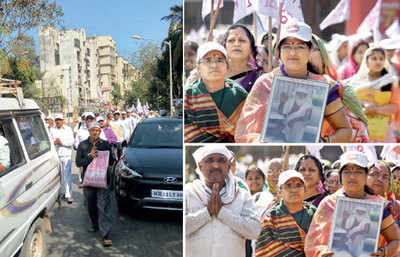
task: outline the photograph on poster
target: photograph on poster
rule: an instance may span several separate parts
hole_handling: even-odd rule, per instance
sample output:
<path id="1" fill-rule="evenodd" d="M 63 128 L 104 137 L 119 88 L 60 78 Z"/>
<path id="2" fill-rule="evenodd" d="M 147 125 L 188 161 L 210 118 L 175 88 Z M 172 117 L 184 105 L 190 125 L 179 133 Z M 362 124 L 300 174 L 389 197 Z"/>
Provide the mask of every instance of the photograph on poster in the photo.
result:
<path id="1" fill-rule="evenodd" d="M 372 252 L 377 252 L 381 222 L 384 205 L 384 201 L 363 200 L 345 197 L 338 197 L 335 207 L 334 215 L 328 248 L 333 252 L 339 256 L 368 256 Z"/>
<path id="2" fill-rule="evenodd" d="M 322 125 L 329 88 L 329 84 L 325 82 L 297 79 L 281 76 L 275 76 L 272 84 L 272 88 L 270 96 L 270 100 L 267 109 L 262 131 L 261 142 L 302 143 L 310 143 L 319 142 L 319 136 Z"/>

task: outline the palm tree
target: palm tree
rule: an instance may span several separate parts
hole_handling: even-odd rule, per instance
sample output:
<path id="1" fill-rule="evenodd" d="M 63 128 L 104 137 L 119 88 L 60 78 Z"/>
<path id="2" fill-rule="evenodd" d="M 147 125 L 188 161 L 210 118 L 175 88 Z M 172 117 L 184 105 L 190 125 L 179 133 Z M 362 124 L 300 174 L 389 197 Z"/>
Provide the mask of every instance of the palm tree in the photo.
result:
<path id="1" fill-rule="evenodd" d="M 161 18 L 161 20 L 169 21 L 170 23 L 168 37 L 164 41 L 171 41 L 172 53 L 173 76 L 174 86 L 173 90 L 175 98 L 182 98 L 182 84 L 183 64 L 182 66 L 183 58 L 183 28 L 182 9 L 182 5 L 175 5 L 170 8 L 170 14 Z M 162 55 L 165 58 L 169 58 L 168 48 L 166 48 Z M 162 47 L 167 46 L 163 42 Z"/>

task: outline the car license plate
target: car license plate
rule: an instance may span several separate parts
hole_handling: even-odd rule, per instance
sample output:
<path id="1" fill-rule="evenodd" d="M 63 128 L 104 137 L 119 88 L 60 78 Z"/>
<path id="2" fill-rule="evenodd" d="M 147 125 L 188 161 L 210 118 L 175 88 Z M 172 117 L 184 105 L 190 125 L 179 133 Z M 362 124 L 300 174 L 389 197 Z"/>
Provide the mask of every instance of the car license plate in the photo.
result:
<path id="1" fill-rule="evenodd" d="M 183 192 L 181 191 L 163 190 L 151 190 L 152 197 L 156 198 L 169 199 L 179 200 L 183 200 Z"/>

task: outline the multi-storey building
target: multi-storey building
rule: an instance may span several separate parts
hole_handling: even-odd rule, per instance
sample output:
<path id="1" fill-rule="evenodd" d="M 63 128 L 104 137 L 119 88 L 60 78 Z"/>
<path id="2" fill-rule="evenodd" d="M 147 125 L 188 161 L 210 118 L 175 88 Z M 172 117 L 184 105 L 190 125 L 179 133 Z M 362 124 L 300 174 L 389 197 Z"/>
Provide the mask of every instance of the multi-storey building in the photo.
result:
<path id="1" fill-rule="evenodd" d="M 114 40 L 113 40 L 111 36 L 97 36 L 96 39 L 98 48 L 99 60 L 99 81 L 101 90 L 103 95 L 104 101 L 108 103 L 112 101 L 112 95 L 111 93 L 116 81 L 116 44 Z"/>
<path id="2" fill-rule="evenodd" d="M 54 27 L 50 26 L 41 26 L 39 29 L 40 51 L 40 69 L 44 74 L 42 81 L 36 84 L 42 89 L 42 95 L 44 99 L 57 97 L 63 99 L 64 107 L 64 112 L 67 116 L 78 115 L 84 111 L 93 110 L 98 109 L 102 103 L 106 105 L 112 102 L 112 93 L 115 83 L 120 83 L 122 94 L 127 90 L 130 81 L 137 79 L 138 73 L 134 67 L 121 57 L 118 57 L 123 64 L 117 67 L 117 61 L 116 44 L 111 36 L 87 37 L 84 29 L 76 30 L 61 31 Z"/>
<path id="3" fill-rule="evenodd" d="M 129 90 L 130 84 L 131 82 L 136 80 L 139 78 L 139 74 L 140 74 L 136 68 L 121 56 L 117 56 L 116 67 L 116 81 L 120 86 L 123 97 L 128 90 Z"/>

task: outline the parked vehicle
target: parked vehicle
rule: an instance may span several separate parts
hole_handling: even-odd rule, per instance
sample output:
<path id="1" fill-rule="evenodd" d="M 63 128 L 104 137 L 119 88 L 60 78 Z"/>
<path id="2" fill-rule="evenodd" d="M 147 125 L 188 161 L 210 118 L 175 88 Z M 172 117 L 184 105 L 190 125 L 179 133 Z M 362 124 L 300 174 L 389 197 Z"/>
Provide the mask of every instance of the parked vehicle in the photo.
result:
<path id="1" fill-rule="evenodd" d="M 182 119 L 170 118 L 153 118 L 141 120 L 137 125 L 131 137 L 124 156 L 119 162 L 115 171 L 115 190 L 118 202 L 120 206 L 126 206 L 127 201 L 135 203 L 135 207 L 170 210 L 182 210 L 183 195 L 182 191 L 183 187 L 182 150 L 183 139 L 182 138 L 183 128 Z"/>
<path id="2" fill-rule="evenodd" d="M 50 138 L 37 104 L 32 100 L 20 98 L 5 98 L 0 96 L 0 227 L 0 256 L 5 257 L 15 256 L 18 252 L 21 257 L 31 256 L 38 257 L 46 256 L 46 242 L 47 234 L 51 229 L 48 213 L 53 207 L 58 198 L 60 185 L 60 169 L 59 162 L 55 148 Z"/>

